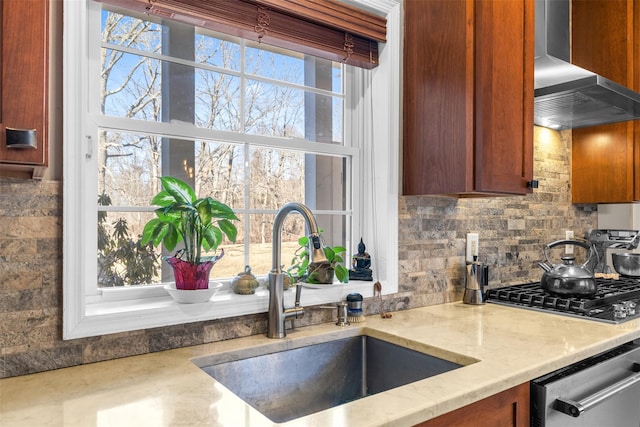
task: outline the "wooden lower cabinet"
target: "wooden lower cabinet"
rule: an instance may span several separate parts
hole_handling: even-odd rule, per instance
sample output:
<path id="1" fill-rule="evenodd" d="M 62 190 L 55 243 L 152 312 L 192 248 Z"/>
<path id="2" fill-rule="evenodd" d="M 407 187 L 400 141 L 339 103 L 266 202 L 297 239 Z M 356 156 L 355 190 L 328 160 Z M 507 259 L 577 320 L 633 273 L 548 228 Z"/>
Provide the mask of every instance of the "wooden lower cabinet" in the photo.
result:
<path id="1" fill-rule="evenodd" d="M 530 422 L 530 388 L 529 383 L 525 383 L 474 403 L 419 424 L 414 427 L 503 427 L 516 426 L 520 427 L 529 426 Z"/>

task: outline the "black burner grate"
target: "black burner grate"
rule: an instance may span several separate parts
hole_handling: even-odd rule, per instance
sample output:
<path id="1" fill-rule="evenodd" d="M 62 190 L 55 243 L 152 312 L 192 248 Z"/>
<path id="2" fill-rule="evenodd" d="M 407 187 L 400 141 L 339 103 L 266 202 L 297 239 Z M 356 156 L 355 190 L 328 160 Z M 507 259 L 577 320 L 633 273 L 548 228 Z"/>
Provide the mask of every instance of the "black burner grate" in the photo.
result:
<path id="1" fill-rule="evenodd" d="M 612 304 L 630 300 L 640 305 L 640 279 L 623 277 L 619 279 L 606 279 L 600 278 L 596 279 L 597 293 L 593 298 L 585 298 L 558 296 L 547 293 L 541 288 L 539 282 L 536 282 L 487 290 L 487 300 L 491 302 L 541 310 L 589 317 L 599 320 L 617 323 L 628 320 L 640 315 L 640 311 L 621 320 L 614 318 Z"/>

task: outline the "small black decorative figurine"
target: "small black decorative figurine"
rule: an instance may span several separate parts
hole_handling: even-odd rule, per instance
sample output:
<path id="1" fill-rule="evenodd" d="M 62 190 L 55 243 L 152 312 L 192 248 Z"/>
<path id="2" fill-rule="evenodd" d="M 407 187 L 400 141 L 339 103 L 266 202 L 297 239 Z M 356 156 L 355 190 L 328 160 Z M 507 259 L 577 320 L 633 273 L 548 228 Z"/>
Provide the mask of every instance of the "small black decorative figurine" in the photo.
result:
<path id="1" fill-rule="evenodd" d="M 352 256 L 352 266 L 353 268 L 349 270 L 349 279 L 353 280 L 372 281 L 371 258 L 369 254 L 365 250 L 366 248 L 361 237 L 360 243 L 358 245 L 358 253 Z"/>

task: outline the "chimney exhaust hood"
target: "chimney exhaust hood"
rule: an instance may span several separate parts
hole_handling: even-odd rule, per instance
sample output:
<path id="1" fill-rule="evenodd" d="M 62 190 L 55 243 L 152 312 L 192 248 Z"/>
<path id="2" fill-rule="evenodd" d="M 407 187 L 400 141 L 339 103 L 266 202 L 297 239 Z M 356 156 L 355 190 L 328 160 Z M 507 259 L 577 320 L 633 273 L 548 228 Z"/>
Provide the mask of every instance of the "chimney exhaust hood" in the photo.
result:
<path id="1" fill-rule="evenodd" d="M 640 119 L 640 94 L 592 72 L 571 64 L 570 41 L 571 37 L 570 18 L 570 0 L 536 0 L 535 41 L 535 77 L 534 124 L 554 129 L 564 129 L 579 128 L 611 123 Z"/>

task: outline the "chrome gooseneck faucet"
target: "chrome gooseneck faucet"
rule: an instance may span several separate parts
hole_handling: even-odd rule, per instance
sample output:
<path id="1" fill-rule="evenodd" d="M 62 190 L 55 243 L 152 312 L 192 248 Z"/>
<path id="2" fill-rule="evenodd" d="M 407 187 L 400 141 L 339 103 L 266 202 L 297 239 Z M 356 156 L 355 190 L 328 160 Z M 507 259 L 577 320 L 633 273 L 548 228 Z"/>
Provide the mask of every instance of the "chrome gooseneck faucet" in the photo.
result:
<path id="1" fill-rule="evenodd" d="M 293 317 L 298 318 L 304 316 L 304 308 L 300 306 L 301 285 L 297 285 L 296 290 L 295 307 L 285 309 L 284 304 L 283 272 L 281 266 L 281 231 L 284 220 L 290 212 L 295 211 L 301 214 L 304 218 L 309 235 L 309 263 L 319 264 L 327 262 L 315 219 L 310 209 L 301 203 L 287 203 L 279 210 L 274 220 L 272 243 L 272 268 L 268 276 L 269 284 L 269 300 L 267 334 L 267 338 L 282 338 L 286 337 L 285 326 L 285 320 Z"/>

